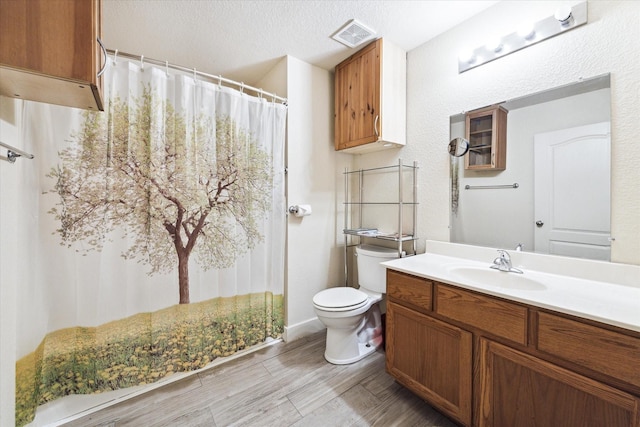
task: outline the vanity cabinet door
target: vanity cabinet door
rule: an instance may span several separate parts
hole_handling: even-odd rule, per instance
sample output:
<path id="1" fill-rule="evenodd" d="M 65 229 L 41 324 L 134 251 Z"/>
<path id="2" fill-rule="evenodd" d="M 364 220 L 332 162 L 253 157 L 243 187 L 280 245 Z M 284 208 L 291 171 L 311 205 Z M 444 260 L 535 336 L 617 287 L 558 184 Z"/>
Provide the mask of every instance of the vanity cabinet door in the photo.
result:
<path id="1" fill-rule="evenodd" d="M 640 426 L 640 399 L 634 396 L 503 345 L 483 338 L 480 342 L 480 403 L 479 426 L 578 426 L 585 427 L 618 426 Z"/>
<path id="2" fill-rule="evenodd" d="M 452 418 L 465 425 L 471 425 L 472 379 L 472 334 L 466 331 L 389 301 L 387 306 L 386 355 L 386 367 L 388 372 L 402 384 Z"/>

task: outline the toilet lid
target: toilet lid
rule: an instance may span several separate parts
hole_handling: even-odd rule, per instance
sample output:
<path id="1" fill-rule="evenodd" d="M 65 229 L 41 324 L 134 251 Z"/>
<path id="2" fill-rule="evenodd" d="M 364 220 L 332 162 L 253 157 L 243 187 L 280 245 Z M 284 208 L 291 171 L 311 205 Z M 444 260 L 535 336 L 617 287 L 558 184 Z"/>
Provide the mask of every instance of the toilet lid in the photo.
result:
<path id="1" fill-rule="evenodd" d="M 368 297 L 365 293 L 351 287 L 337 287 L 324 290 L 316 294 L 313 298 L 313 302 L 316 306 L 334 311 L 338 309 L 345 310 L 349 310 L 359 308 L 367 303 Z"/>

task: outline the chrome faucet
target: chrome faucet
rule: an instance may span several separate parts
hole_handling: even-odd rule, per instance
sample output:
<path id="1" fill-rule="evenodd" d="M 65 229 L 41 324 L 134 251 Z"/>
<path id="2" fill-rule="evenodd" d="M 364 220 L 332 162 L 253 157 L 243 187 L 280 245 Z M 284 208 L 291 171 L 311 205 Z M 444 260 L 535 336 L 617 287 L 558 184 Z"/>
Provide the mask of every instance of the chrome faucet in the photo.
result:
<path id="1" fill-rule="evenodd" d="M 512 272 L 522 274 L 524 271 L 512 267 L 511 258 L 508 252 L 505 250 L 498 249 L 499 256 L 494 259 L 493 264 L 489 267 L 500 271 L 507 272 Z"/>

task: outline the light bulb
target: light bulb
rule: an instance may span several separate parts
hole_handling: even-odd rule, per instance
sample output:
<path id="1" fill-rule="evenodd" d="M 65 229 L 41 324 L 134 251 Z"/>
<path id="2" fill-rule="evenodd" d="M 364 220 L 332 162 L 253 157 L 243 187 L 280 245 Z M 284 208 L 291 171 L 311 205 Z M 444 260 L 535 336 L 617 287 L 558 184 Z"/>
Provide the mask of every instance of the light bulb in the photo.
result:
<path id="1" fill-rule="evenodd" d="M 572 16 L 572 12 L 571 8 L 565 5 L 559 7 L 556 11 L 554 15 L 555 19 L 559 21 L 563 27 L 569 24 L 571 20 Z"/>
<path id="2" fill-rule="evenodd" d="M 475 61 L 475 58 L 473 52 L 469 50 L 465 50 L 461 52 L 460 51 L 459 58 L 458 56 L 460 62 L 471 64 Z"/>
<path id="3" fill-rule="evenodd" d="M 531 40 L 535 35 L 535 31 L 533 23 L 529 22 L 527 22 L 521 26 L 517 33 L 519 36 L 527 40 Z"/>
<path id="4" fill-rule="evenodd" d="M 496 53 L 501 51 L 503 47 L 503 45 L 500 39 L 496 37 L 492 37 L 494 38 L 489 39 L 485 45 L 486 49 L 487 49 Z"/>

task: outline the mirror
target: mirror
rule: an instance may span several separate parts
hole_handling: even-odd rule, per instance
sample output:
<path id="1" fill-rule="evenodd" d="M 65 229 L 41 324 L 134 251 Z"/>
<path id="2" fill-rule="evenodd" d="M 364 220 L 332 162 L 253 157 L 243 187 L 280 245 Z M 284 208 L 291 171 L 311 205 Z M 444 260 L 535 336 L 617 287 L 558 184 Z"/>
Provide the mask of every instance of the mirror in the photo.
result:
<path id="1" fill-rule="evenodd" d="M 507 157 L 505 170 L 465 170 L 463 157 L 450 156 L 451 174 L 451 198 L 450 241 L 513 250 L 519 245 L 527 251 L 604 260 L 609 260 L 610 256 L 610 75 L 606 74 L 504 102 L 488 99 L 487 106 L 498 103 L 507 110 Z M 457 153 L 459 141 L 465 138 L 465 113 L 450 116 L 450 136 L 449 153 Z"/>
<path id="2" fill-rule="evenodd" d="M 465 155 L 469 149 L 469 141 L 464 138 L 459 137 L 451 140 L 449 144 L 448 151 L 451 156 L 457 157 L 461 157 Z"/>

